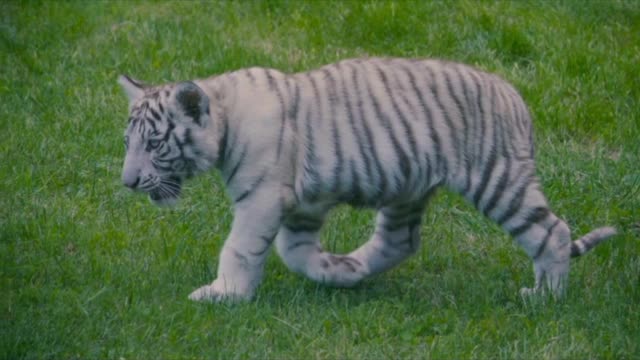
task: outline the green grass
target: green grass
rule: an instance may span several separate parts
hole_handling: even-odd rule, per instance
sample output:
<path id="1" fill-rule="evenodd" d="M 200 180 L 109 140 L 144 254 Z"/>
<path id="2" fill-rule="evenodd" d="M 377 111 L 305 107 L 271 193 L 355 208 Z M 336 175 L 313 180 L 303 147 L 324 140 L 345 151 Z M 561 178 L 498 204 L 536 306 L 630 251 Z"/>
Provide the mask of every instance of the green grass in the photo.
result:
<path id="1" fill-rule="evenodd" d="M 640 5 L 637 1 L 469 2 L 309 2 L 287 1 L 218 2 L 0 2 L 0 358 L 168 358 L 292 358 L 394 358 L 619 359 L 640 357 Z M 569 292 L 565 300 L 524 302 L 517 295 L 519 287 L 532 285 L 531 263 L 509 237 L 456 196 L 442 192 L 433 203 L 424 221 L 422 250 L 405 264 L 352 290 L 324 288 L 290 273 L 273 254 L 267 263 L 266 278 L 253 302 L 236 305 L 208 305 L 189 302 L 186 295 L 215 276 L 217 253 L 231 225 L 230 205 L 217 174 L 207 174 L 189 183 L 179 207 L 161 210 L 123 188 L 119 179 L 123 154 L 122 135 L 127 115 L 127 100 L 115 80 L 121 72 L 155 83 L 201 77 L 251 65 L 269 66 L 296 72 L 347 57 L 368 55 L 435 57 L 470 63 L 502 75 L 518 87 L 534 113 L 539 173 L 554 211 L 567 220 L 577 236 L 603 224 L 617 226 L 622 234 L 573 264 Z M 324 231 L 324 243 L 336 252 L 352 249 L 371 233 L 372 212 L 339 208 Z"/>

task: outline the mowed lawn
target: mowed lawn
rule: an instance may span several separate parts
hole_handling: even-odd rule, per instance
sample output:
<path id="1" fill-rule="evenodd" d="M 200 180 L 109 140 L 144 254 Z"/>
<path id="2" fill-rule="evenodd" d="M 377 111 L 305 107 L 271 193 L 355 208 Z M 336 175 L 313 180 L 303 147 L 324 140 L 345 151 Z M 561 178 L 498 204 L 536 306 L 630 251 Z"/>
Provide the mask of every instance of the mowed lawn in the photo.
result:
<path id="1" fill-rule="evenodd" d="M 116 2 L 0 1 L 0 359 L 179 359 L 183 358 L 328 359 L 432 358 L 443 359 L 640 359 L 640 3 L 636 1 L 455 1 L 381 2 L 317 1 L 161 2 Z M 157 209 L 143 195 L 130 193 L 119 182 L 128 102 L 115 80 L 121 72 L 152 83 L 190 79 L 256 65 L 297 72 L 348 57 L 375 56 L 438 57 L 468 63 L 503 76 L 520 90 L 535 118 L 538 171 L 553 210 L 570 224 L 576 238 L 598 226 L 615 225 L 621 234 L 572 263 L 569 292 L 563 300 L 523 301 L 517 290 L 533 284 L 532 263 L 510 237 L 456 195 L 442 191 L 433 202 L 423 222 L 423 246 L 417 255 L 398 267 L 349 290 L 323 287 L 289 272 L 274 253 L 267 262 L 265 279 L 254 301 L 235 305 L 193 303 L 186 295 L 215 277 L 219 250 L 230 228 L 232 209 L 218 175 L 212 172 L 187 183 L 181 203 L 173 209 Z M 347 252 L 366 240 L 372 230 L 373 212 L 342 207 L 333 213 L 323 233 L 323 243 L 332 251 Z"/>

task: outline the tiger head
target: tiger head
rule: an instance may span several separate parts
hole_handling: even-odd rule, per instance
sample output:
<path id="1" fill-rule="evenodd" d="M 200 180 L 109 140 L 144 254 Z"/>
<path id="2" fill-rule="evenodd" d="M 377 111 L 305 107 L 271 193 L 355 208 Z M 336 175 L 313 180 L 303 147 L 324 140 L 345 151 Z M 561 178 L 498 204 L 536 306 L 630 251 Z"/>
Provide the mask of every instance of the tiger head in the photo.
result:
<path id="1" fill-rule="evenodd" d="M 124 89 L 130 100 L 128 125 L 124 135 L 126 153 L 122 173 L 122 182 L 131 189 L 147 193 L 154 204 L 161 205 L 173 205 L 180 196 L 182 182 L 199 172 L 209 169 L 214 164 L 217 157 L 217 144 L 210 131 L 211 123 L 209 98 L 202 89 L 192 82 L 185 82 L 154 87 L 145 85 L 126 76 L 120 76 L 118 81 Z"/>

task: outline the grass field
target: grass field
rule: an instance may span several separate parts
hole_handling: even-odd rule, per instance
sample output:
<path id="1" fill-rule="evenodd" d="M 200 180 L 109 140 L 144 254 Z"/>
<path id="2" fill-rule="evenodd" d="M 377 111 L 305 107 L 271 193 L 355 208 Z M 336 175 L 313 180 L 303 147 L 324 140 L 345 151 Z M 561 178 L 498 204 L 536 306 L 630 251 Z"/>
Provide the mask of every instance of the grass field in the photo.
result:
<path id="1" fill-rule="evenodd" d="M 476 359 L 635 359 L 640 358 L 640 7 L 638 1 L 468 2 L 339 2 L 257 1 L 235 2 L 0 2 L 0 358 L 165 359 L 193 358 L 352 359 L 405 358 Z M 442 191 L 424 218 L 422 251 L 399 267 L 351 290 L 324 288 L 289 272 L 275 255 L 269 256 L 265 279 L 254 302 L 235 305 L 190 303 L 187 294 L 214 278 L 218 253 L 233 218 L 219 175 L 211 172 L 187 184 L 182 202 L 173 209 L 156 209 L 145 197 L 126 190 L 119 182 L 128 102 L 115 80 L 121 72 L 154 83 L 195 78 L 253 65 L 269 66 L 288 71 L 301 71 L 343 58 L 368 55 L 435 57 L 464 62 L 501 74 L 521 91 L 535 117 L 538 169 L 553 210 L 570 224 L 576 237 L 598 226 L 615 225 L 621 234 L 572 264 L 569 292 L 564 300 L 523 302 L 517 289 L 533 284 L 532 264 L 511 238 L 456 196 Z M 322 234 L 326 246 L 335 252 L 353 249 L 370 235 L 373 212 L 339 208 Z"/>

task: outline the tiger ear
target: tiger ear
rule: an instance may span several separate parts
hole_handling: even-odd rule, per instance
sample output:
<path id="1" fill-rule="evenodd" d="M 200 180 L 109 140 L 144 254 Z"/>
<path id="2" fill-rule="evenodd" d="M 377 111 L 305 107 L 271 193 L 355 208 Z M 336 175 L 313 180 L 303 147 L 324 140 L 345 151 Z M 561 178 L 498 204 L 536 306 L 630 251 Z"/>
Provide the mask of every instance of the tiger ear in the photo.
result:
<path id="1" fill-rule="evenodd" d="M 145 85 L 141 82 L 133 79 L 125 75 L 120 75 L 118 78 L 118 82 L 122 87 L 129 98 L 130 102 L 134 102 L 144 96 L 144 91 Z"/>
<path id="2" fill-rule="evenodd" d="M 205 92 L 201 88 L 191 81 L 182 82 L 175 85 L 174 97 L 177 107 L 184 112 L 184 114 L 192 119 L 198 126 L 205 126 L 206 120 L 209 114 L 209 98 Z"/>

